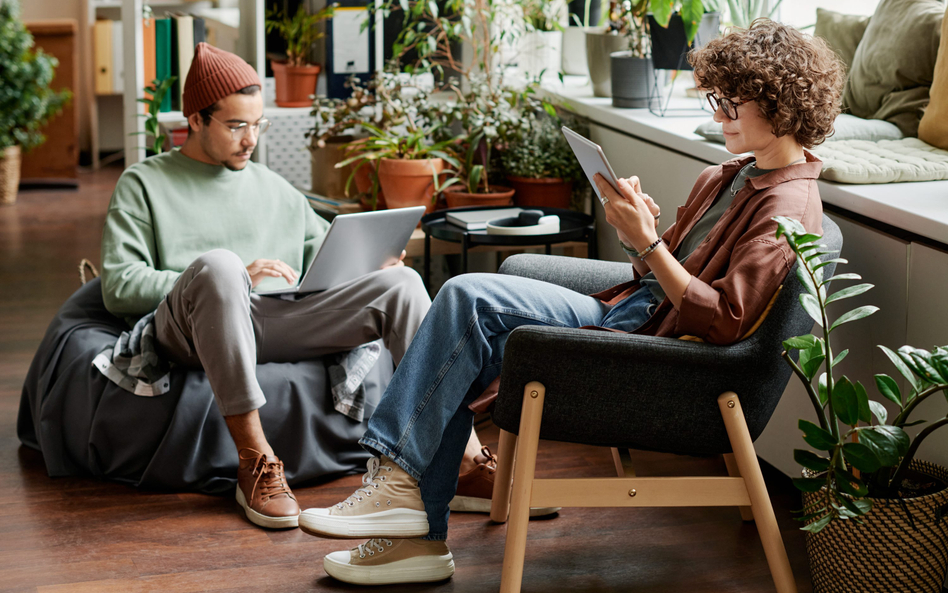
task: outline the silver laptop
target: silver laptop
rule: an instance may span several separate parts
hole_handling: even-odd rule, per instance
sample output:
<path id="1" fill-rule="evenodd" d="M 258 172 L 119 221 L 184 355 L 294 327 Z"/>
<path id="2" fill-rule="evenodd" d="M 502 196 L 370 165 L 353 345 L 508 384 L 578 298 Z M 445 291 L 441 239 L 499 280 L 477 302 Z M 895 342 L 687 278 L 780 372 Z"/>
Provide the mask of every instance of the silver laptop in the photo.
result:
<path id="1" fill-rule="evenodd" d="M 255 294 L 266 295 L 301 294 L 322 291 L 339 285 L 380 269 L 384 265 L 397 262 L 410 237 L 425 211 L 425 206 L 411 207 L 341 215 L 335 217 L 313 261 L 297 286 L 287 286 L 284 278 L 267 278 L 254 289 Z"/>

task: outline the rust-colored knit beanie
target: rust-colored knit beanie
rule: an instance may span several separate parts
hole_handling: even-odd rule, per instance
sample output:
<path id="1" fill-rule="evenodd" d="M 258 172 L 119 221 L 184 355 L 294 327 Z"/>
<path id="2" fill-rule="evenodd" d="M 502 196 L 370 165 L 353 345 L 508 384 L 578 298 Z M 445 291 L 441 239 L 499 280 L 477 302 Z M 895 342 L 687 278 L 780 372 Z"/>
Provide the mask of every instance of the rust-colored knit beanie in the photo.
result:
<path id="1" fill-rule="evenodd" d="M 219 100 L 248 86 L 257 85 L 262 86 L 255 69 L 238 56 L 202 42 L 196 46 L 194 56 L 185 83 L 183 95 L 183 116 L 188 117 L 192 114 L 212 105 Z"/>

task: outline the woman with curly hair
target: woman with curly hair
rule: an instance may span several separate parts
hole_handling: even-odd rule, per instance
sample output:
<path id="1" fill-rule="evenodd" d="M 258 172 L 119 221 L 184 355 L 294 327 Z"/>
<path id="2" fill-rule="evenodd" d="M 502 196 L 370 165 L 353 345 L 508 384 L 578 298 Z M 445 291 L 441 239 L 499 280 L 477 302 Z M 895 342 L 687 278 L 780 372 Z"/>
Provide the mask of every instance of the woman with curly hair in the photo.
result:
<path id="1" fill-rule="evenodd" d="M 674 223 L 660 238 L 656 231 L 659 210 L 635 177 L 620 180 L 618 189 L 598 177 L 606 216 L 633 265 L 630 282 L 591 297 L 536 280 L 493 274 L 466 274 L 452 279 L 442 288 L 373 415 L 361 443 L 372 454 L 361 489 L 333 507 L 303 510 L 298 523 L 307 532 L 328 537 L 368 537 L 368 543 L 324 557 L 324 567 L 330 575 L 350 583 L 376 584 L 441 580 L 454 574 L 454 562 L 446 543 L 449 508 L 474 414 L 467 406 L 498 377 L 507 335 L 518 326 L 598 327 L 655 336 L 693 335 L 715 344 L 737 343 L 757 321 L 793 265 L 795 256 L 784 239 L 776 240 L 773 215 L 799 219 L 810 232 L 821 233 L 822 209 L 816 182 L 822 163 L 805 150 L 830 135 L 839 106 L 843 76 L 841 64 L 825 43 L 770 20 L 758 20 L 747 30 L 736 30 L 691 53 L 690 60 L 723 128 L 727 149 L 734 154 L 753 153 L 704 170 Z"/>

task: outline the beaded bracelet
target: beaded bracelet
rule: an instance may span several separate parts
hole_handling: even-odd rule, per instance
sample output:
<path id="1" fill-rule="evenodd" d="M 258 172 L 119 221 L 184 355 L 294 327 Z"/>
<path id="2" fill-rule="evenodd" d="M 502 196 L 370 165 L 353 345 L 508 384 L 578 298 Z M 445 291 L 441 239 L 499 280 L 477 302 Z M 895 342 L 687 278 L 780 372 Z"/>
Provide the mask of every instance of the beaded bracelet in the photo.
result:
<path id="1" fill-rule="evenodd" d="M 644 261 L 646 257 L 656 250 L 658 246 L 662 244 L 662 239 L 660 238 L 651 244 L 644 250 L 640 252 L 638 256 L 641 261 Z"/>

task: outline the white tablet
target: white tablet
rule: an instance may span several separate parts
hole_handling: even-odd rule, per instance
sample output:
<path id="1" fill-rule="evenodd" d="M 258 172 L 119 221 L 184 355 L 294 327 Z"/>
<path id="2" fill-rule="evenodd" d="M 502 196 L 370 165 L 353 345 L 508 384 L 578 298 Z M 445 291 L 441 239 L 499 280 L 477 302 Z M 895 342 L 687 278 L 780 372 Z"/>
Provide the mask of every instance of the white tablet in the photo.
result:
<path id="1" fill-rule="evenodd" d="M 618 193 L 618 178 L 614 172 L 599 145 L 583 137 L 567 127 L 563 126 L 562 131 L 565 137 L 582 167 L 600 202 L 605 203 L 598 189 L 594 178 L 597 173 L 601 174 L 613 187 Z"/>

